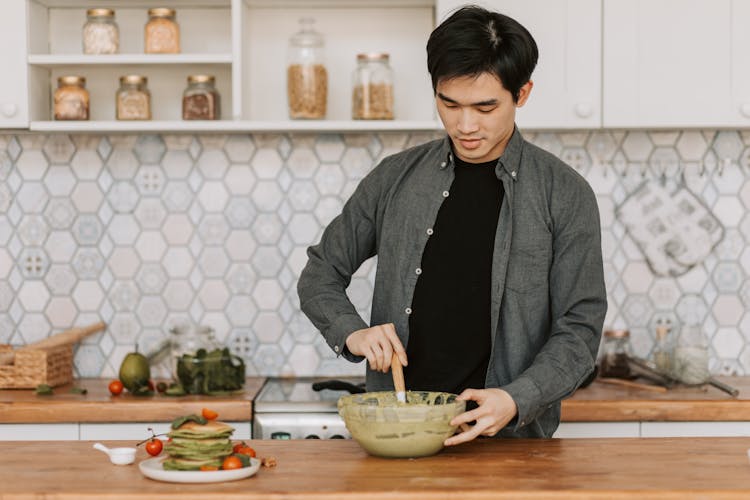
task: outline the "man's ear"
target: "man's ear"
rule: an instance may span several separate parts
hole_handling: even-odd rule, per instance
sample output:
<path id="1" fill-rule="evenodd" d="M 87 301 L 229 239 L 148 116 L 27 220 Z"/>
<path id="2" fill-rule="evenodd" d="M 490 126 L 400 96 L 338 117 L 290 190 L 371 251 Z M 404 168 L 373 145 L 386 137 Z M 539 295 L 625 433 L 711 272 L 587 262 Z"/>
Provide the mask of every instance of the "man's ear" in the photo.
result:
<path id="1" fill-rule="evenodd" d="M 521 107 L 525 104 L 528 99 L 530 94 L 533 87 L 533 81 L 529 80 L 527 83 L 522 86 L 519 90 L 519 95 L 518 100 L 515 107 Z"/>

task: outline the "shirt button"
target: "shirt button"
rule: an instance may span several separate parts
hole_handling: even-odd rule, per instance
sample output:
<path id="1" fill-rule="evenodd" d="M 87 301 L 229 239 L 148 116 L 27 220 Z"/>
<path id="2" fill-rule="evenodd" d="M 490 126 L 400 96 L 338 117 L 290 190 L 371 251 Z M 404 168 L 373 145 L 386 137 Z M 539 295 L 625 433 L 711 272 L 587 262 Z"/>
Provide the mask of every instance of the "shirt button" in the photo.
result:
<path id="1" fill-rule="evenodd" d="M 516 171 L 512 171 L 511 174 L 512 177 L 515 178 L 516 178 Z"/>
<path id="2" fill-rule="evenodd" d="M 422 271 L 422 269 L 420 268 L 416 268 L 415 271 L 416 275 L 421 275 Z"/>
<path id="3" fill-rule="evenodd" d="M 447 197 L 449 196 L 449 192 L 447 191 L 443 191 L 442 195 L 444 196 L 442 197 Z"/>
<path id="4" fill-rule="evenodd" d="M 428 228 L 426 231 L 427 235 L 433 235 L 434 232 L 432 228 Z"/>
<path id="5" fill-rule="evenodd" d="M 442 162 L 440 166 L 442 167 L 440 168 L 442 168 L 446 167 L 447 163 L 448 162 L 443 161 L 445 162 Z"/>
<path id="6" fill-rule="evenodd" d="M 412 313 L 412 309 L 409 307 L 408 306 L 405 310 L 405 312 L 408 316 L 409 315 Z"/>
<path id="7" fill-rule="evenodd" d="M 338 353 L 340 349 L 338 345 L 335 345 L 334 347 L 334 351 Z"/>

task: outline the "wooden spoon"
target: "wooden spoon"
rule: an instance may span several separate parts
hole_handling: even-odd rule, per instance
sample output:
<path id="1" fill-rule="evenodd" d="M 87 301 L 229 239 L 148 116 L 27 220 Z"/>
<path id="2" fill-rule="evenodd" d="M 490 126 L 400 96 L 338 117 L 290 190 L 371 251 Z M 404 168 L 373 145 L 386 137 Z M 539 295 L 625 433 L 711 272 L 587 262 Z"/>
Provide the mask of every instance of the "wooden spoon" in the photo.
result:
<path id="1" fill-rule="evenodd" d="M 404 403 L 406 402 L 405 389 L 405 384 L 402 366 L 398 357 L 395 352 L 392 357 L 391 365 L 391 369 L 397 400 Z"/>

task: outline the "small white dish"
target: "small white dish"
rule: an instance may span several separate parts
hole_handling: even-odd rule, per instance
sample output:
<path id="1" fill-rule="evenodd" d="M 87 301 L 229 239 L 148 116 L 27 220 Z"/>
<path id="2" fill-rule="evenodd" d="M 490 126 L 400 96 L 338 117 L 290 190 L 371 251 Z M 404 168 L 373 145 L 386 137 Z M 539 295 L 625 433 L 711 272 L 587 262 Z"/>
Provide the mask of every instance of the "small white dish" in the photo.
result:
<path id="1" fill-rule="evenodd" d="M 109 456 L 111 463 L 117 465 L 128 465 L 134 463 L 135 460 L 136 448 L 126 447 L 109 448 L 100 443 L 96 442 L 92 447 L 105 453 Z"/>
<path id="2" fill-rule="evenodd" d="M 162 464 L 166 457 L 156 457 L 144 460 L 139 463 L 139 468 L 142 474 L 148 478 L 166 482 L 183 483 L 212 483 L 237 480 L 252 476 L 259 470 L 261 463 L 257 458 L 251 458 L 251 465 L 243 468 L 230 470 L 204 471 L 192 471 L 164 470 Z"/>

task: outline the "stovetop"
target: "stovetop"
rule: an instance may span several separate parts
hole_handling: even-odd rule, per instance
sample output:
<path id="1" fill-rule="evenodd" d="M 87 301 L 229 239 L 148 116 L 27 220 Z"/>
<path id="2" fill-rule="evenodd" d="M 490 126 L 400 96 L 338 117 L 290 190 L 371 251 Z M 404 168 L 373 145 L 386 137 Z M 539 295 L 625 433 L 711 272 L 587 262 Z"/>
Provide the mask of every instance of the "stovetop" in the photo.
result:
<path id="1" fill-rule="evenodd" d="M 281 412 L 285 413 L 300 412 L 337 412 L 337 401 L 343 395 L 351 394 L 346 390 L 335 390 L 326 388 L 319 391 L 313 390 L 313 383 L 320 383 L 324 385 L 334 379 L 357 387 L 362 391 L 364 387 L 364 377 L 336 377 L 335 379 L 323 377 L 305 377 L 303 378 L 271 378 L 267 380 L 254 402 L 254 412 L 259 413 Z"/>

